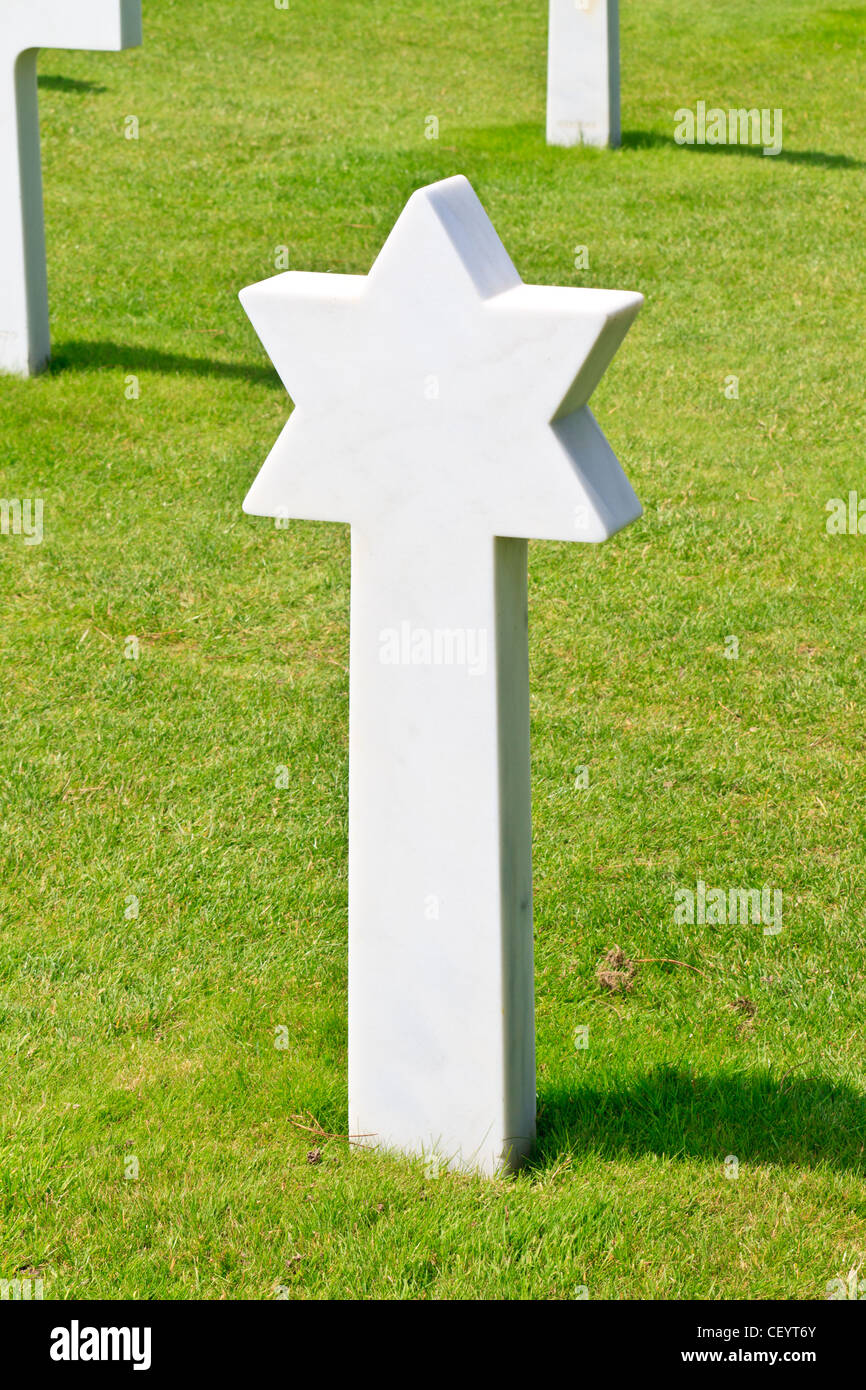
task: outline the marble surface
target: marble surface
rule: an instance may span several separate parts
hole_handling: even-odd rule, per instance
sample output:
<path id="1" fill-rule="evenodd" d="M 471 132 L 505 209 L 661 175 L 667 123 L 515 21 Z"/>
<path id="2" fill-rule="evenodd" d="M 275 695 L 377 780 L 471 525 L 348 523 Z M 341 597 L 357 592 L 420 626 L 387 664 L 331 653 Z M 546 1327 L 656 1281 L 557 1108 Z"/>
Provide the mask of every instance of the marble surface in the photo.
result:
<path id="1" fill-rule="evenodd" d="M 534 1141 L 535 1097 L 526 563 L 528 537 L 598 542 L 639 516 L 641 507 L 587 404 L 643 301 L 638 293 L 524 285 L 467 179 L 457 176 L 413 193 L 368 276 L 289 272 L 243 290 L 240 299 L 296 406 L 243 503 L 253 515 L 351 522 L 349 901 L 349 1125 L 358 1141 L 426 1156 L 434 1164 L 493 1171 L 516 1166 Z"/>
<path id="2" fill-rule="evenodd" d="M 620 93 L 618 0 L 551 0 L 549 21 L 547 142 L 554 145 L 571 146 L 582 143 L 591 145 L 617 147 L 620 143 Z"/>
<path id="3" fill-rule="evenodd" d="M 37 57 L 39 48 L 117 50 L 141 43 L 141 0 L 2 0 L 0 11 L 0 264 L 0 371 L 26 377 L 44 368 L 50 355 L 50 341 L 37 91 Z"/>

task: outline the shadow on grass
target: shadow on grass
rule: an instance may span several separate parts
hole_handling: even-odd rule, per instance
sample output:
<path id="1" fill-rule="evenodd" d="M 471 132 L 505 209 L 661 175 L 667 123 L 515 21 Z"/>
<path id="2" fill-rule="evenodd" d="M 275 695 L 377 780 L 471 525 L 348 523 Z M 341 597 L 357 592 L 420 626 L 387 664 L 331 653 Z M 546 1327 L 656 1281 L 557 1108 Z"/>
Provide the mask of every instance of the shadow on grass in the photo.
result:
<path id="1" fill-rule="evenodd" d="M 84 80 L 74 79 L 59 75 L 39 75 L 37 80 L 39 89 L 68 93 L 87 94 L 104 94 L 108 89 L 103 85 Z"/>
<path id="2" fill-rule="evenodd" d="M 555 1087 L 540 1094 L 535 1168 L 555 1161 L 569 1151 L 593 1151 L 606 1158 L 652 1154 L 666 1157 L 712 1159 L 722 1165 L 728 1155 L 735 1155 L 741 1165 L 763 1163 L 815 1166 L 823 1162 L 835 1168 L 866 1172 L 866 1096 L 847 1085 L 840 1085 L 818 1076 L 789 1076 L 776 1080 L 765 1074 L 705 1075 L 662 1065 L 619 1086 L 614 1083 L 609 1088 Z"/>
<path id="3" fill-rule="evenodd" d="M 591 146 L 581 145 L 568 147 L 546 145 L 543 125 L 536 123 L 521 123 L 508 126 L 458 127 L 452 133 L 453 145 L 443 143 L 441 150 L 433 150 L 431 158 L 439 158 L 444 168 L 447 164 L 445 154 L 493 156 L 498 159 L 547 160 L 552 166 L 607 157 L 611 152 Z M 623 132 L 621 149 L 626 150 L 673 150 L 685 157 L 692 155 L 747 157 L 834 169 L 866 169 L 866 162 L 847 155 L 783 149 L 776 156 L 765 156 L 761 145 L 678 145 L 673 136 L 656 131 L 631 129 Z"/>
<path id="4" fill-rule="evenodd" d="M 817 151 L 802 151 L 782 149 L 777 155 L 765 156 L 761 145 L 728 144 L 720 145 L 678 145 L 673 136 L 651 131 L 628 130 L 622 132 L 622 148 L 627 149 L 642 149 L 671 148 L 688 155 L 756 157 L 763 160 L 795 163 L 827 168 L 861 169 L 866 168 L 866 162 L 843 154 L 830 154 Z"/>
<path id="5" fill-rule="evenodd" d="M 156 349 L 137 346 L 130 346 L 108 341 L 89 341 L 71 340 L 61 344 L 53 351 L 49 369 L 51 374 L 84 370 L 119 369 L 129 374 L 150 372 L 208 377 L 241 379 L 256 383 L 263 382 L 282 386 L 274 369 L 270 365 L 220 361 L 210 358 L 165 352 Z"/>

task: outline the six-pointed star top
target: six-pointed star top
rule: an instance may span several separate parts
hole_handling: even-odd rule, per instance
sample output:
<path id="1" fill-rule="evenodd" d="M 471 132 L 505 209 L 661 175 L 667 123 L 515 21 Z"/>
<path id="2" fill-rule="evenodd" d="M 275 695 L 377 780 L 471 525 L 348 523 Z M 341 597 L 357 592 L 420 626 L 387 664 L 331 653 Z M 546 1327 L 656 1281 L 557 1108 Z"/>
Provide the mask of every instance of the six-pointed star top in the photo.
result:
<path id="1" fill-rule="evenodd" d="M 368 276 L 289 271 L 241 291 L 240 299 L 296 406 L 244 502 L 244 509 L 252 514 L 347 522 L 379 528 L 409 522 L 434 528 L 455 527 L 506 537 L 600 541 L 642 514 L 640 504 L 586 404 L 642 303 L 639 293 L 524 285 L 468 180 L 459 175 L 413 193 Z"/>

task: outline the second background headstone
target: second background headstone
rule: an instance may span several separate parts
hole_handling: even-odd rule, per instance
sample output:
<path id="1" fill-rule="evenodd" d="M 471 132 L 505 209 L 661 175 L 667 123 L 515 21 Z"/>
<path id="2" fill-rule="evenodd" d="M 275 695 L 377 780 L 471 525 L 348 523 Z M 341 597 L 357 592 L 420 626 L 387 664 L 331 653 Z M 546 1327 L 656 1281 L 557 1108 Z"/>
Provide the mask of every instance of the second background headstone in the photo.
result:
<path id="1" fill-rule="evenodd" d="M 564 146 L 583 145 L 618 147 L 621 139 L 620 120 L 619 34 L 618 0 L 551 0 L 549 29 L 547 143 Z"/>

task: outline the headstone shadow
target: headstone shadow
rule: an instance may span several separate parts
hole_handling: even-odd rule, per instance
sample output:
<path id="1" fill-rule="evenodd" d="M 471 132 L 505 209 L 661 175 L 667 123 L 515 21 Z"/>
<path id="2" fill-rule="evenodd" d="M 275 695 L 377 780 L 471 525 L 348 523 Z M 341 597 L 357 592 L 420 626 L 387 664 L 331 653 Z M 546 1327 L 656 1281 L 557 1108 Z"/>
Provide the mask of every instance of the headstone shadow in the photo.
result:
<path id="1" fill-rule="evenodd" d="M 102 94 L 109 90 L 106 86 L 86 80 L 75 79 L 60 75 L 46 75 L 38 75 L 37 83 L 40 90 L 56 91 L 65 93 L 86 94 Z"/>
<path id="2" fill-rule="evenodd" d="M 678 144 L 672 135 L 666 135 L 656 131 L 626 130 L 622 134 L 622 148 L 636 150 L 644 149 L 671 148 L 685 155 L 756 157 L 767 162 L 779 162 L 810 165 L 817 167 L 849 169 L 866 169 L 866 162 L 844 154 L 836 154 L 817 151 L 781 149 L 776 155 L 764 155 L 762 145 L 736 144 Z"/>
<path id="3" fill-rule="evenodd" d="M 132 374 L 151 372 L 166 374 L 180 374 L 214 378 L 235 378 L 257 383 L 267 382 L 281 387 L 276 372 L 271 365 L 224 361 L 208 357 L 187 355 L 138 346 L 126 345 L 111 341 L 69 340 L 59 345 L 53 353 L 49 369 L 52 374 L 63 372 L 100 369 L 120 369 Z"/>
<path id="4" fill-rule="evenodd" d="M 578 145 L 567 148 L 545 145 L 543 134 L 535 123 L 479 127 L 458 127 L 452 132 L 450 153 L 493 156 L 500 160 L 532 158 L 536 165 L 545 161 L 552 169 L 585 156 L 593 159 L 610 157 L 590 145 Z M 866 162 L 845 154 L 783 148 L 777 155 L 764 155 L 762 146 L 739 144 L 712 145 L 704 144 L 678 145 L 673 136 L 652 130 L 627 129 L 622 132 L 621 147 L 622 151 L 666 149 L 674 150 L 685 157 L 692 155 L 758 158 L 768 163 L 776 161 L 832 169 L 866 169 Z"/>
<path id="5" fill-rule="evenodd" d="M 825 1163 L 836 1169 L 866 1171 L 866 1094 L 818 1075 L 772 1077 L 763 1073 L 707 1074 L 661 1065 L 618 1085 L 553 1087 L 539 1094 L 538 1141 L 532 1165 L 543 1167 L 570 1152 L 593 1151 L 606 1158 L 654 1154 L 670 1158 L 713 1159 L 721 1165 L 733 1154 L 740 1164 L 791 1164 L 809 1168 Z"/>

